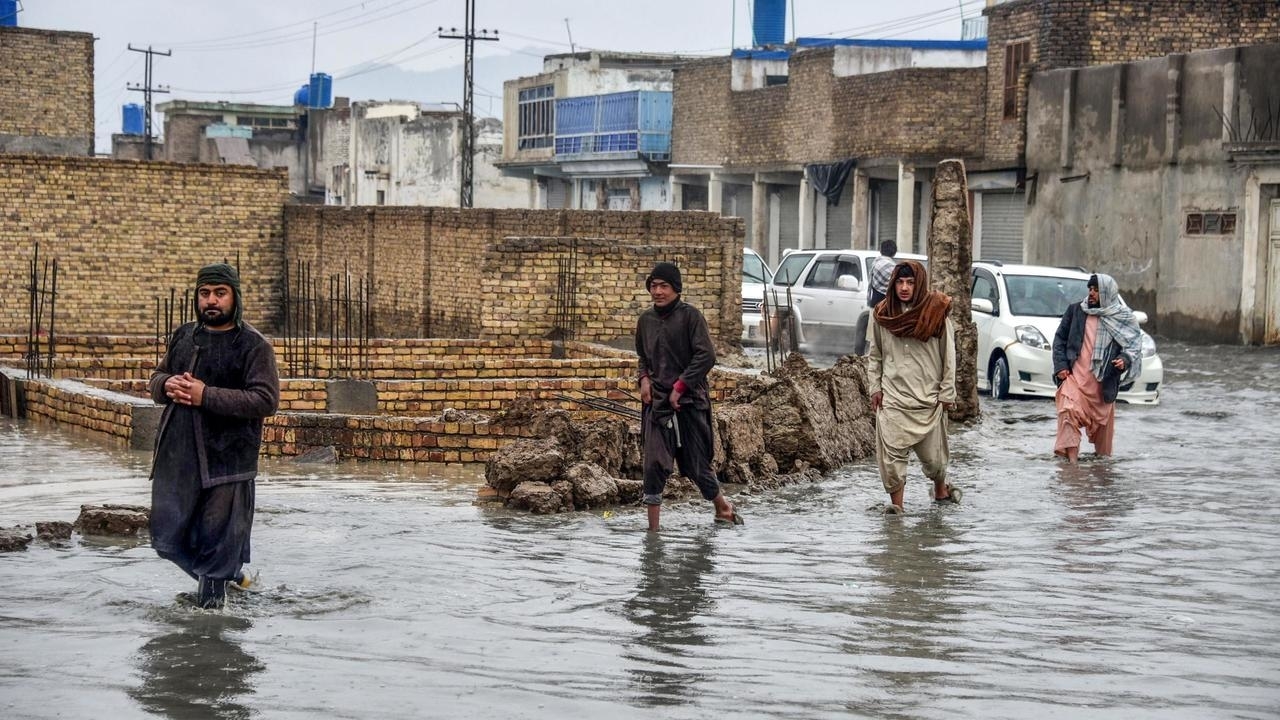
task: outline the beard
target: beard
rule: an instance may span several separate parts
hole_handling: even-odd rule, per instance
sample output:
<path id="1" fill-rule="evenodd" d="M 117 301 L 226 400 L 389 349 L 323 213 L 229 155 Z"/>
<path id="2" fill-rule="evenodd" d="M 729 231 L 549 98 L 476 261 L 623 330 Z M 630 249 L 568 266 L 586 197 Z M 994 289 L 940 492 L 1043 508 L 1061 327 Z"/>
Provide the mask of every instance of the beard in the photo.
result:
<path id="1" fill-rule="evenodd" d="M 209 308 L 202 311 L 201 316 L 201 322 L 205 325 L 215 327 L 223 326 L 231 322 L 232 318 L 230 314 L 224 312 L 217 308 Z"/>
<path id="2" fill-rule="evenodd" d="M 1086 305 L 1090 308 L 1100 308 L 1100 301 L 1096 300 L 1088 300 Z"/>

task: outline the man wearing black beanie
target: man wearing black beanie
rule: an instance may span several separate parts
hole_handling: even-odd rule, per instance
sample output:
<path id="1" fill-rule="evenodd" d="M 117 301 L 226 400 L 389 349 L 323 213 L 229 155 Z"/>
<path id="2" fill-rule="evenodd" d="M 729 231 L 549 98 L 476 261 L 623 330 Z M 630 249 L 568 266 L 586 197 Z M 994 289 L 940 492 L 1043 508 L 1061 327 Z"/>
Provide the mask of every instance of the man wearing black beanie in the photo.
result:
<path id="1" fill-rule="evenodd" d="M 274 414 L 279 404 L 279 379 L 273 348 L 261 334 L 244 320 L 238 271 L 222 263 L 202 267 L 196 277 L 195 320 L 174 330 L 166 354 L 148 383 L 153 401 L 165 405 L 158 430 L 152 469 L 151 543 L 156 552 L 198 581 L 195 603 L 207 609 L 223 605 L 227 582 L 243 585 L 242 565 L 250 560 L 249 541 L 254 509 L 254 486 L 264 417 Z"/>
<path id="2" fill-rule="evenodd" d="M 680 472 L 694 482 L 703 496 L 715 505 L 715 522 L 726 524 L 743 524 L 741 517 L 724 496 L 712 468 L 713 442 L 711 407 L 707 376 L 716 360 L 714 347 L 705 318 L 699 311 L 681 300 L 683 285 L 679 268 L 674 263 L 658 262 L 646 278 L 646 286 L 654 305 L 642 314 L 637 324 L 635 341 L 639 362 L 639 383 L 643 408 L 642 417 L 644 482 L 643 501 L 648 509 L 648 530 L 658 531 L 663 490 L 676 462 Z"/>

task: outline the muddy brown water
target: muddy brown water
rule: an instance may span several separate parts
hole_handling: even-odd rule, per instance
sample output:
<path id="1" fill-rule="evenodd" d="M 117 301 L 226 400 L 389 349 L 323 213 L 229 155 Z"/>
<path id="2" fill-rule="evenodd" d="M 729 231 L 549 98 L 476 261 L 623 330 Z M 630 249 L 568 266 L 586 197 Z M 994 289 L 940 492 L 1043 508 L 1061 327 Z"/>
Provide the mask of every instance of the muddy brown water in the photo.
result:
<path id="1" fill-rule="evenodd" d="M 1120 408 L 1116 458 L 1066 469 L 1051 458 L 1052 404 L 1046 401 L 984 402 L 984 419 L 953 434 L 953 481 L 968 490 L 962 507 L 930 508 L 923 477 L 909 487 L 906 517 L 888 519 L 867 510 L 883 500 L 872 462 L 850 465 L 819 483 L 740 500 L 747 526 L 715 529 L 703 504 L 669 507 L 662 535 L 647 536 L 641 509 L 535 517 L 472 505 L 480 469 L 346 463 L 331 467 L 269 462 L 259 483 L 253 568 L 262 587 L 218 612 L 195 611 L 174 601 L 188 580 L 139 541 L 84 540 L 0 555 L 0 718 L 277 718 L 564 717 L 1009 718 L 1274 718 L 1280 711 L 1280 562 L 1280 432 L 1280 350 L 1164 345 L 1167 387 L 1160 407 Z M 0 420 L 0 526 L 74 517 L 81 502 L 147 502 L 147 457 L 25 422 Z"/>

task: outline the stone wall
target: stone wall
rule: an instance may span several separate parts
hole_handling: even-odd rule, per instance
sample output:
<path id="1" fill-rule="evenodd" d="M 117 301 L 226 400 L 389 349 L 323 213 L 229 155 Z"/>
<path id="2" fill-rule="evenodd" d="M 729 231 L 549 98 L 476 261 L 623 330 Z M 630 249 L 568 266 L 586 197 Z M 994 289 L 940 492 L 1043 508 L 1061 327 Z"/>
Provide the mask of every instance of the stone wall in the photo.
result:
<path id="1" fill-rule="evenodd" d="M 1280 15 L 1275 0 L 1144 0 L 1013 0 L 985 8 L 988 19 L 988 87 L 986 95 L 986 157 L 990 164 L 1021 165 L 1022 144 L 1025 138 L 1026 85 L 1031 73 L 1062 68 L 1123 63 L 1206 49 L 1280 42 Z M 1003 119 L 1003 89 L 1006 45 L 1025 40 L 1030 42 L 1030 61 L 1019 78 L 1016 118 Z"/>
<path id="2" fill-rule="evenodd" d="M 581 317 L 576 340 L 603 342 L 629 338 L 645 298 L 643 278 L 658 258 L 689 263 L 690 279 L 685 282 L 686 298 L 706 313 L 714 335 L 729 343 L 740 336 L 742 220 L 697 212 L 617 212 L 557 210 L 506 210 L 400 207 L 288 207 L 285 212 L 287 256 L 291 269 L 306 261 L 317 279 L 352 271 L 372 281 L 374 335 L 389 337 L 473 337 L 507 340 L 545 336 L 554 309 L 560 266 L 576 271 L 577 307 Z"/>
<path id="3" fill-rule="evenodd" d="M 273 331 L 278 317 L 279 283 L 283 268 L 281 209 L 287 197 L 287 177 L 282 170 L 264 171 L 246 167 L 0 155 L 0 294 L 8 300 L 0 305 L 0 333 L 26 333 L 28 326 L 28 267 L 38 242 L 41 258 L 59 260 L 56 332 L 69 333 L 111 332 L 143 335 L 155 332 L 156 298 L 192 288 L 196 270 L 203 264 L 225 260 L 239 264 L 244 283 L 246 319 L 266 332 Z"/>
<path id="4" fill-rule="evenodd" d="M 18 27 L 0 27 L 0 152 L 90 156 L 94 153 L 94 39 L 91 33 L 55 31 Z"/>
<path id="5" fill-rule="evenodd" d="M 674 72 L 673 163 L 737 166 L 765 166 L 901 155 L 924 158 L 949 156 L 972 157 L 982 154 L 983 127 L 973 119 L 982 115 L 982 97 L 986 81 L 983 68 L 917 68 L 843 77 L 833 75 L 834 48 L 798 51 L 790 58 L 787 84 L 735 92 L 731 90 L 732 60 L 720 58 L 690 63 Z"/>

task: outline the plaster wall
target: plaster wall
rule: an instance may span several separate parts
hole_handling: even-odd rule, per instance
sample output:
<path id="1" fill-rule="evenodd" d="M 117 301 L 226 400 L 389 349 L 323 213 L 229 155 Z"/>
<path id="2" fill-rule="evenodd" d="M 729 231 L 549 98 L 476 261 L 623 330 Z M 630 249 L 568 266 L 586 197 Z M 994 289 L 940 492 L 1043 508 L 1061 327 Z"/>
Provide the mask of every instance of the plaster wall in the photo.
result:
<path id="1" fill-rule="evenodd" d="M 1240 342 L 1243 316 L 1255 313 L 1245 279 L 1254 260 L 1246 256 L 1257 241 L 1246 236 L 1245 219 L 1260 212 L 1246 197 L 1253 165 L 1236 163 L 1225 142 L 1247 118 L 1242 108 L 1280 107 L 1280 83 L 1272 69 L 1280 64 L 1280 43 L 1200 52 L 1126 64 L 1036 73 L 1028 89 L 1027 173 L 1035 185 L 1025 227 L 1027 261 L 1034 264 L 1077 265 L 1115 275 L 1129 303 L 1151 315 L 1150 331 L 1197 341 Z M 1228 233 L 1186 233 L 1186 215 L 1201 212 L 1232 214 L 1237 225 Z"/>

